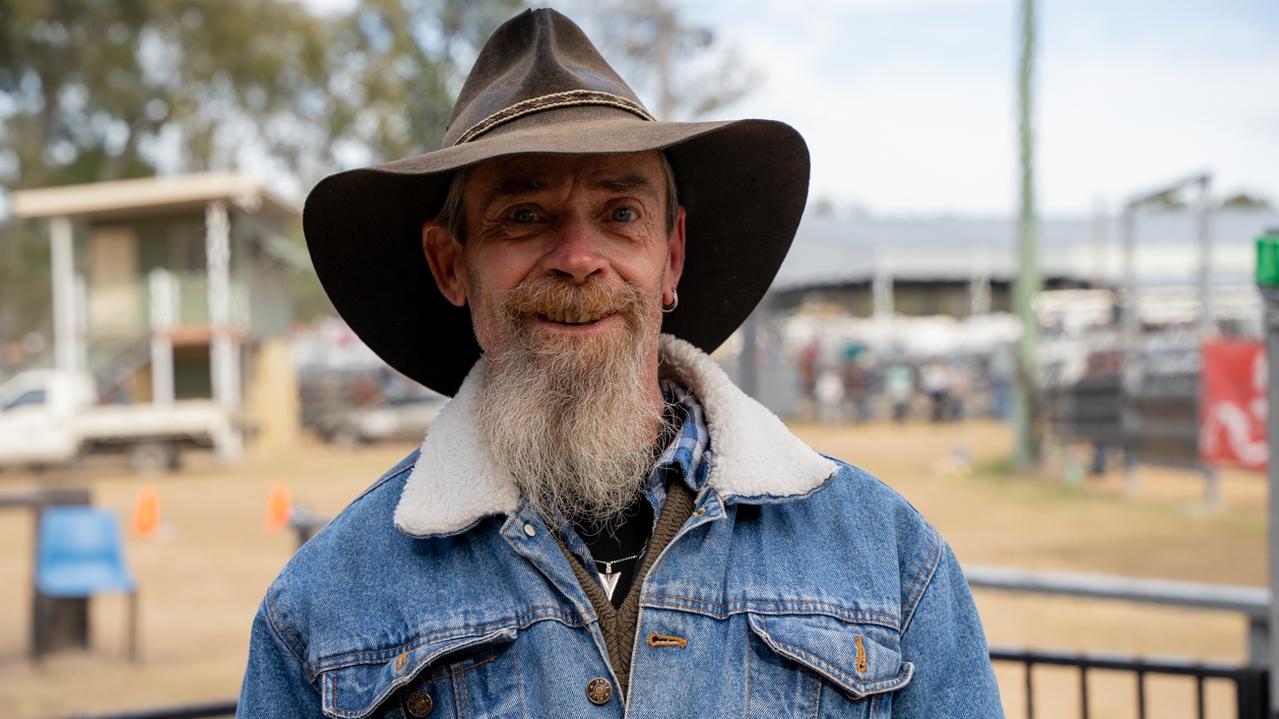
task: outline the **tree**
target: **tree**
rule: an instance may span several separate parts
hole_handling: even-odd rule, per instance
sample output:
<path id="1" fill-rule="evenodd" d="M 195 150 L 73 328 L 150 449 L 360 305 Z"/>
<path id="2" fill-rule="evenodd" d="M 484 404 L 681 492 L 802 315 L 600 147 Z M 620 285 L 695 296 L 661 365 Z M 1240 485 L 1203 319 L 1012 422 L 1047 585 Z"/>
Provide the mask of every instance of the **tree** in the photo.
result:
<path id="1" fill-rule="evenodd" d="M 589 33 L 598 37 L 600 50 L 638 93 L 650 102 L 650 108 L 661 120 L 694 119 L 705 116 L 749 93 L 759 74 L 730 46 L 722 44 L 712 28 L 689 18 L 686 11 L 669 0 L 597 0 L 582 5 L 582 18 Z"/>
<path id="2" fill-rule="evenodd" d="M 460 1 L 376 0 L 332 16 L 317 16 L 298 3 L 275 0 L 86 0 L 74 1 L 0 0 L 0 182 L 11 189 L 152 174 L 156 169 L 191 170 L 237 167 L 246 151 L 266 154 L 306 184 L 340 164 L 336 153 L 360 151 L 371 161 L 424 150 L 437 144 L 450 111 L 459 58 L 520 4 L 514 0 Z"/>
<path id="3" fill-rule="evenodd" d="M 438 146 L 463 69 L 490 30 L 520 7 L 520 0 L 372 0 L 345 12 L 321 16 L 299 2 L 275 0 L 0 0 L 0 188 L 10 190 L 179 172 L 271 165 L 303 187 L 345 164 L 370 163 L 420 152 Z M 47 323 L 47 244 L 38 235 L 0 217 L 0 345 Z"/>
<path id="4" fill-rule="evenodd" d="M 1272 205 L 1264 196 L 1241 191 L 1227 197 L 1221 202 L 1221 207 L 1227 209 L 1272 209 Z"/>

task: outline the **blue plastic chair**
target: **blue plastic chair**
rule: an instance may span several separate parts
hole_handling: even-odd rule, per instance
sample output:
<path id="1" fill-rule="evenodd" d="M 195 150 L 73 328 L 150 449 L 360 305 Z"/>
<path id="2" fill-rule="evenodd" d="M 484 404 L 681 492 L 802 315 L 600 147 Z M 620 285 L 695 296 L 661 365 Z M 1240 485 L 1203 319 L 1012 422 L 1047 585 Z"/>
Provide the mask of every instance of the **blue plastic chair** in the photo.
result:
<path id="1" fill-rule="evenodd" d="M 128 617 L 129 659 L 137 659 L 137 594 L 135 581 L 125 564 L 122 535 L 115 512 L 91 507 L 67 506 L 46 508 L 41 515 L 36 580 L 37 591 L 46 596 L 64 598 L 87 598 L 97 594 L 121 592 L 129 595 Z"/>

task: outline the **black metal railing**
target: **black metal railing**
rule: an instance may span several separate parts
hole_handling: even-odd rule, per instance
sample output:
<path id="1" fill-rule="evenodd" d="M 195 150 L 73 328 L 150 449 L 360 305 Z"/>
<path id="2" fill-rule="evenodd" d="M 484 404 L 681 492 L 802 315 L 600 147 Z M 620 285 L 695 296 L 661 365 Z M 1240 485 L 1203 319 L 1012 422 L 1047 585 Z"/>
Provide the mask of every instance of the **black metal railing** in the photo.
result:
<path id="1" fill-rule="evenodd" d="M 232 700 L 170 707 L 96 715 L 76 714 L 68 719 L 211 719 L 225 717 L 231 717 L 235 716 L 237 701 Z"/>
<path id="2" fill-rule="evenodd" d="M 1120 655 L 1084 654 L 991 648 L 991 662 L 1019 663 L 1024 667 L 1025 719 L 1033 719 L 1035 704 L 1035 666 L 1073 667 L 1079 669 L 1080 718 L 1089 719 L 1089 674 L 1092 670 L 1132 674 L 1134 681 L 1134 691 L 1138 719 L 1147 718 L 1147 679 L 1150 675 L 1181 676 L 1193 681 L 1195 690 L 1194 718 L 1203 719 L 1207 716 L 1205 706 L 1205 682 L 1211 678 L 1231 681 L 1235 687 L 1237 719 L 1266 719 L 1268 715 L 1268 673 L 1266 669 L 1245 665 L 1177 659 L 1150 659 Z"/>

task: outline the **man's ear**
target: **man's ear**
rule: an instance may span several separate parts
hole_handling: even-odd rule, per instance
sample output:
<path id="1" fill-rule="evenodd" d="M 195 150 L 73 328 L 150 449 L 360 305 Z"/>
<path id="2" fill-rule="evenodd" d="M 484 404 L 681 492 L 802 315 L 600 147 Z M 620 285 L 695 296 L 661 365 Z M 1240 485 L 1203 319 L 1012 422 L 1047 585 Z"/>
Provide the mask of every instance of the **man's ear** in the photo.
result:
<path id="1" fill-rule="evenodd" d="M 468 289 L 466 281 L 465 262 L 463 249 L 450 232 L 433 220 L 423 224 L 422 231 L 423 251 L 435 281 L 441 293 L 450 303 L 460 307 L 466 304 Z"/>
<path id="2" fill-rule="evenodd" d="M 679 206 L 677 217 L 668 237 L 667 273 L 667 286 L 663 287 L 664 299 L 667 294 L 673 295 L 681 277 L 684 265 L 686 244 L 685 229 L 685 221 L 686 215 L 684 207 Z"/>

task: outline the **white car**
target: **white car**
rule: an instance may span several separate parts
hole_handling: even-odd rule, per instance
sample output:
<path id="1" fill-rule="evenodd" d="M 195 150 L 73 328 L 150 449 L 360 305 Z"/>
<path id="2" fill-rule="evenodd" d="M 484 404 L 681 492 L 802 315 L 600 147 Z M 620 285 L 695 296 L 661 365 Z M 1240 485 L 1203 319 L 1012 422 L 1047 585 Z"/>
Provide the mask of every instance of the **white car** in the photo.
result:
<path id="1" fill-rule="evenodd" d="M 239 439 L 228 412 L 210 400 L 183 400 L 168 404 L 140 404 L 96 405 L 96 391 L 89 376 L 54 370 L 33 370 L 19 374 L 0 387 L 0 467 L 70 464 L 89 452 L 126 452 L 134 470 L 150 472 L 179 467 L 181 449 L 192 446 L 213 448 L 224 456 L 233 453 Z"/>

